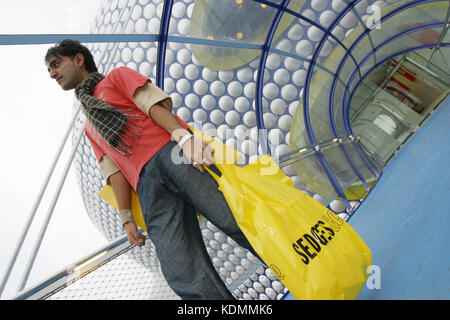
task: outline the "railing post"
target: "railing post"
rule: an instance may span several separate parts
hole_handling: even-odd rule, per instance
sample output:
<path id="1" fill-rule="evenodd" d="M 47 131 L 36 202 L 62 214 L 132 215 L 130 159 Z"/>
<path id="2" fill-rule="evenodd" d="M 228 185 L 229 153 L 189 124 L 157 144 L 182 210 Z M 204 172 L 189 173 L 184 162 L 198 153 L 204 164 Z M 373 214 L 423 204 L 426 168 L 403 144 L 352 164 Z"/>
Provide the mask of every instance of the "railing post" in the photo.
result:
<path id="1" fill-rule="evenodd" d="M 23 290 L 25 286 L 39 249 L 46 231 L 55 207 L 57 201 L 72 163 L 77 149 L 85 130 L 81 130 L 78 134 L 76 142 L 73 146 L 69 157 L 52 200 L 46 216 L 40 231 L 38 238 L 33 247 L 32 253 L 27 265 L 21 281 L 19 285 L 18 290 L 19 291 Z"/>

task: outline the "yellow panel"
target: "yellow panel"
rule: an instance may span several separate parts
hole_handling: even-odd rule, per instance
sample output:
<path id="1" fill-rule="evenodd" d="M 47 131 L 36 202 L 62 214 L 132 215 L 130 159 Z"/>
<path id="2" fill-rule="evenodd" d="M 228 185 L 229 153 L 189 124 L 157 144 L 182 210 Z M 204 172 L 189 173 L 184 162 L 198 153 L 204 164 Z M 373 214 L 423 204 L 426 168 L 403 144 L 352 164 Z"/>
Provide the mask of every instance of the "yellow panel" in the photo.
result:
<path id="1" fill-rule="evenodd" d="M 226 21 L 221 21 L 221 32 L 217 32 L 213 31 L 208 28 L 208 19 L 213 19 L 216 15 L 219 20 L 218 13 L 213 10 L 215 1 L 197 0 L 192 15 L 192 19 L 190 33 L 190 37 L 208 39 L 257 44 L 263 44 L 267 34 L 267 30 L 271 23 L 277 9 L 251 1 L 241 0 L 221 0 L 221 4 L 229 3 L 230 10 L 236 10 L 237 20 L 242 20 L 242 24 L 230 23 Z M 191 46 L 194 57 L 203 65 L 214 70 L 228 70 L 236 68 L 246 64 L 257 57 L 260 53 L 260 50 L 245 49 L 241 48 L 198 45 Z M 273 42 L 282 34 L 292 21 L 294 17 L 288 14 L 284 14 L 274 35 Z M 245 29 L 245 23 L 248 19 L 249 14 L 255 17 L 261 17 L 258 22 L 250 28 Z M 298 12 L 305 2 L 305 0 L 292 1 L 292 9 Z"/>

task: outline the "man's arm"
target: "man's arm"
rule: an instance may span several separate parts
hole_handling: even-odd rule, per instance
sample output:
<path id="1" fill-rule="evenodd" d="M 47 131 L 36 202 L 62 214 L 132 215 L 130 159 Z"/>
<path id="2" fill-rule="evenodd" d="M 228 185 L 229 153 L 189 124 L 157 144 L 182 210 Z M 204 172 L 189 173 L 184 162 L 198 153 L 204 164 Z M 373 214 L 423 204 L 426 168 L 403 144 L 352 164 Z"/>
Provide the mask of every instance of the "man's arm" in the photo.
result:
<path id="1" fill-rule="evenodd" d="M 131 187 L 121 171 L 118 171 L 109 177 L 110 182 L 117 201 L 119 212 L 123 213 L 127 213 L 132 215 L 131 210 Z M 138 232 L 136 223 L 133 221 L 128 221 L 130 222 L 125 222 L 124 226 L 129 242 L 135 245 L 140 246 L 145 245 L 145 236 Z"/>
<path id="2" fill-rule="evenodd" d="M 131 187 L 121 171 L 118 171 L 110 176 L 109 181 L 113 189 L 117 202 L 119 211 L 126 209 L 131 209 Z"/>
<path id="3" fill-rule="evenodd" d="M 133 96 L 133 100 L 138 108 L 144 113 L 148 115 L 154 122 L 171 134 L 175 141 L 180 142 L 180 139 L 185 136 L 190 134 L 179 122 L 177 118 L 172 113 L 172 100 L 166 93 L 150 81 L 147 81 L 144 85 L 136 90 Z M 214 150 L 205 142 L 199 139 L 193 138 L 184 142 L 182 148 L 184 154 L 191 163 L 197 162 L 196 168 L 202 172 L 204 169 L 201 163 L 208 165 L 214 162 L 213 156 Z"/>
<path id="4" fill-rule="evenodd" d="M 204 170 L 202 163 L 207 166 L 213 163 L 214 160 L 213 155 L 215 150 L 205 142 L 199 139 L 192 137 L 183 144 L 182 149 L 184 154 L 191 163 L 197 162 L 195 166 L 199 171 L 203 172 Z M 166 108 L 156 103 L 149 111 L 149 115 L 155 123 L 156 123 L 172 135 L 173 139 L 178 142 L 186 135 L 190 134 L 179 122 L 177 118 Z"/>

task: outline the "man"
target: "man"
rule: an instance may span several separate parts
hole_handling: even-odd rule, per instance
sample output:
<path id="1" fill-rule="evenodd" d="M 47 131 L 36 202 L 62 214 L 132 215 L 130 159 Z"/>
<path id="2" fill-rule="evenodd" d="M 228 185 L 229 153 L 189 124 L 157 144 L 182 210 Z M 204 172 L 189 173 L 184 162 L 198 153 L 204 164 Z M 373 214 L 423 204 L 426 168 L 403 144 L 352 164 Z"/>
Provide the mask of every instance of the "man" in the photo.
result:
<path id="1" fill-rule="evenodd" d="M 212 164 L 214 151 L 208 144 L 192 136 L 186 123 L 172 113 L 171 98 L 144 76 L 126 67 L 114 69 L 106 77 L 98 73 L 92 55 L 87 48 L 76 41 L 67 39 L 48 49 L 45 60 L 51 78 L 56 80 L 63 90 L 75 90 L 76 97 L 81 101 L 86 120 L 85 132 L 91 143 L 106 183 L 111 184 L 119 206 L 119 217 L 130 242 L 138 246 L 144 245 L 145 237 L 139 233 L 131 211 L 131 188 L 135 190 L 139 197 L 149 236 L 156 248 L 162 271 L 169 285 L 183 299 L 234 299 L 214 268 L 204 245 L 196 214 L 196 208 L 210 221 L 242 246 L 256 254 L 237 225 L 227 204 L 215 181 L 203 168 Z M 189 164 L 175 164 L 171 159 L 172 152 L 183 154 Z"/>

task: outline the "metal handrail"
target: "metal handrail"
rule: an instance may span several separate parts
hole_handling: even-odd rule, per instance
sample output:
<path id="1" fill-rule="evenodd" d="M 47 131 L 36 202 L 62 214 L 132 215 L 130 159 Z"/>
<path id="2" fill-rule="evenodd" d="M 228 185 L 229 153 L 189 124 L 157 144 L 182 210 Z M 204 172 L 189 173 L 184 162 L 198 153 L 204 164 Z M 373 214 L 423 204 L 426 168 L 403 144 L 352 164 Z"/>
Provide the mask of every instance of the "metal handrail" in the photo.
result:
<path id="1" fill-rule="evenodd" d="M 69 170 L 73 161 L 77 149 L 82 137 L 85 131 L 81 130 L 78 134 L 77 139 L 75 143 L 72 148 L 71 152 L 65 166 L 56 190 L 48 210 L 37 239 L 35 243 L 30 257 L 18 288 L 18 291 L 22 291 L 25 286 L 27 281 L 38 252 L 44 236 L 53 213 L 55 207 Z"/>
<path id="2" fill-rule="evenodd" d="M 111 242 L 74 263 L 66 267 L 52 276 L 28 289 L 19 292 L 9 299 L 13 300 L 31 300 L 44 299 L 61 290 L 112 260 L 133 248 L 134 246 L 127 241 L 126 235 L 122 235 Z"/>
<path id="3" fill-rule="evenodd" d="M 450 26 L 450 2 L 449 5 L 447 9 L 446 17 L 444 26 L 437 43 L 436 46 L 431 54 L 429 59 L 428 61 L 428 65 L 431 63 L 436 52 L 436 51 L 440 50 L 440 46 L 444 39 Z"/>
<path id="4" fill-rule="evenodd" d="M 328 149 L 333 146 L 341 145 L 344 141 L 348 141 L 352 142 L 361 140 L 359 136 L 350 135 L 346 136 L 341 137 L 328 139 L 316 144 L 311 144 L 297 149 L 289 152 L 285 154 L 278 159 L 280 168 L 284 167 L 308 157 L 314 154 L 320 150 L 324 151 Z"/>

